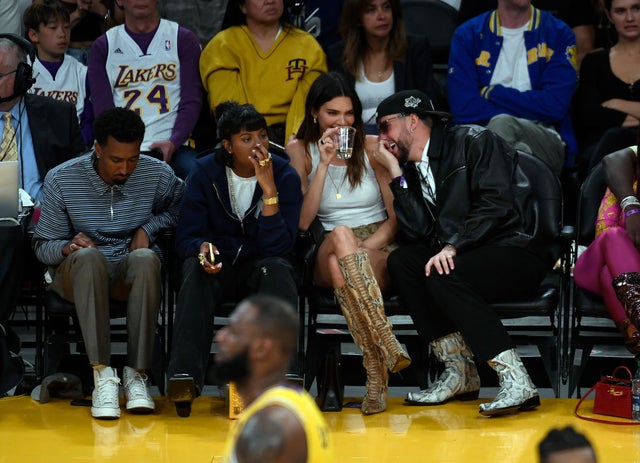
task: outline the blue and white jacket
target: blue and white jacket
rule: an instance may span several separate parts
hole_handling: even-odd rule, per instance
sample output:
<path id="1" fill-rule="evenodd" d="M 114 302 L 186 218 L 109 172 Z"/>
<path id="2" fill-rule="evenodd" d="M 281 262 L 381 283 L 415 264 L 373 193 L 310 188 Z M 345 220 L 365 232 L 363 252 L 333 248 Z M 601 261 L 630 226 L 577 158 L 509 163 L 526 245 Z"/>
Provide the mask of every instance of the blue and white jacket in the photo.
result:
<path id="1" fill-rule="evenodd" d="M 453 37 L 450 50 L 447 89 L 450 107 L 456 123 L 473 123 L 484 125 L 495 115 L 508 114 L 553 126 L 561 136 L 566 145 L 565 165 L 572 166 L 578 150 L 569 113 L 571 100 L 577 84 L 575 35 L 567 25 L 550 14 L 532 7 L 528 29 L 524 33 L 529 74 L 532 89 L 524 92 L 501 85 L 489 85 L 501 50 L 503 39 L 497 10 L 490 11 L 471 19 L 457 28 Z"/>

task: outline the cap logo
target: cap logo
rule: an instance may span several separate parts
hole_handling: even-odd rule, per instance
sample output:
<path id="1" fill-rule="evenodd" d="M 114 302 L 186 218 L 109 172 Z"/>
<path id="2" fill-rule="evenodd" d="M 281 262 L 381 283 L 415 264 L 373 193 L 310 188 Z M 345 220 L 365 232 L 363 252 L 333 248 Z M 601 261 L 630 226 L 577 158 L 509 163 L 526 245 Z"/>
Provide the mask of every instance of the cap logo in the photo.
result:
<path id="1" fill-rule="evenodd" d="M 411 97 L 406 98 L 404 103 L 405 107 L 409 108 L 417 108 L 421 101 L 421 99 L 413 96 L 409 96 Z"/>

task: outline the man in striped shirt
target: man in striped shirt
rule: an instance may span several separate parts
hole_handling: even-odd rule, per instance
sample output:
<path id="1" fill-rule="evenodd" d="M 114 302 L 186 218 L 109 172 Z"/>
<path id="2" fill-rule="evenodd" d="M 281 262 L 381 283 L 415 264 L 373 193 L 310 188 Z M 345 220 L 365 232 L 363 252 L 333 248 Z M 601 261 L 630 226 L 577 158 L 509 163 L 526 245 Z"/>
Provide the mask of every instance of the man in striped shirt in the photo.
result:
<path id="1" fill-rule="evenodd" d="M 145 370 L 151 366 L 153 344 L 160 301 L 161 282 L 159 250 L 155 242 L 160 230 L 175 226 L 183 191 L 183 183 L 166 164 L 139 153 L 146 126 L 135 112 L 121 108 L 113 108 L 100 115 L 94 124 L 95 148 L 91 152 L 62 164 L 48 173 L 45 179 L 42 212 L 35 231 L 33 246 L 38 259 L 49 267 L 52 279 L 49 289 L 75 304 L 90 363 L 93 367 L 95 388 L 92 401 L 92 414 L 95 418 L 114 419 L 119 417 L 118 388 L 120 381 L 114 368 L 110 367 L 109 298 L 127 301 L 128 347 L 128 366 L 124 366 L 123 379 L 127 411 L 150 414 L 155 408 L 146 383 Z"/>

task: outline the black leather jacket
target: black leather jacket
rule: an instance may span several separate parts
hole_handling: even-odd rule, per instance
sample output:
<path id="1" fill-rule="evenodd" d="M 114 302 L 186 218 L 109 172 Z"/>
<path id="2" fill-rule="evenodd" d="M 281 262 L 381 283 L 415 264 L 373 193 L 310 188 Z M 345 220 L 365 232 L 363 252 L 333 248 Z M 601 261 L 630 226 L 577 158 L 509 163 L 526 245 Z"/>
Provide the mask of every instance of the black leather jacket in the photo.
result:
<path id="1" fill-rule="evenodd" d="M 435 182 L 436 206 L 431 205 L 423 198 L 418 170 L 413 162 L 408 162 L 403 168 L 403 175 L 406 182 L 406 189 L 398 178 L 391 181 L 391 188 L 394 195 L 394 206 L 401 233 L 401 238 L 411 243 L 423 243 L 439 249 L 446 244 L 451 244 L 460 252 L 486 244 L 528 247 L 532 237 L 525 233 L 522 211 L 530 190 L 528 179 L 517 165 L 517 152 L 496 135 L 482 127 L 463 125 L 447 128 L 437 123 L 433 128 L 427 153 Z"/>

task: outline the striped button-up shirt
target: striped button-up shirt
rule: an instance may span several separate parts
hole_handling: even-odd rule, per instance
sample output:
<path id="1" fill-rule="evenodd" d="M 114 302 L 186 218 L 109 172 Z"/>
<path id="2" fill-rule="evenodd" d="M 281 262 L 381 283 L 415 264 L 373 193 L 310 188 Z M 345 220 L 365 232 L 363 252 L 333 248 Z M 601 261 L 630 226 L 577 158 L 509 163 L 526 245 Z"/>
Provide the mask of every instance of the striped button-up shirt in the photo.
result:
<path id="1" fill-rule="evenodd" d="M 94 167 L 95 152 L 91 152 L 63 163 L 50 171 L 45 178 L 42 211 L 36 227 L 33 244 L 36 255 L 42 263 L 52 266 L 60 264 L 65 258 L 61 250 L 77 233 L 82 232 L 90 238 L 109 261 L 115 262 L 126 256 L 134 233 L 141 227 L 153 243 L 161 229 L 175 227 L 183 193 L 184 185 L 167 164 L 142 154 L 137 165 L 125 184 L 110 186 L 99 176 Z"/>

